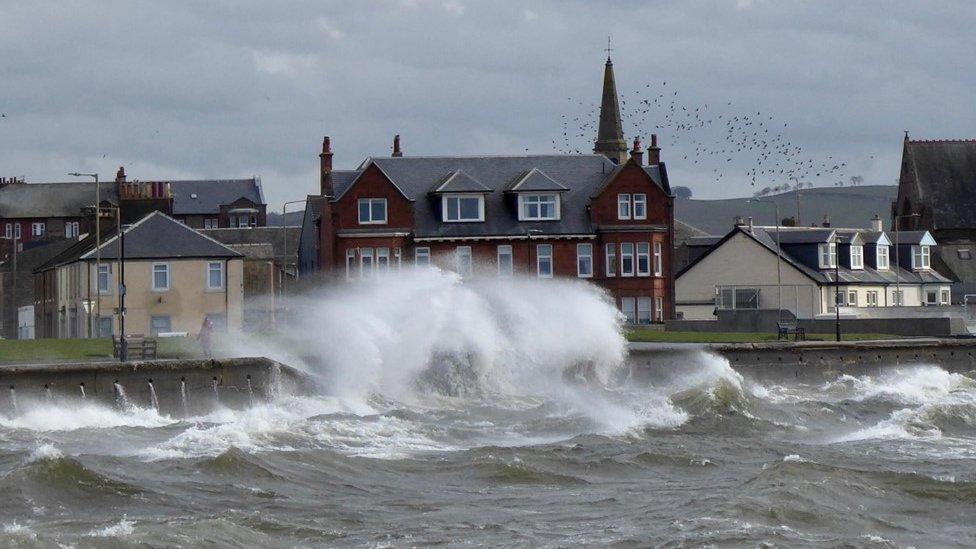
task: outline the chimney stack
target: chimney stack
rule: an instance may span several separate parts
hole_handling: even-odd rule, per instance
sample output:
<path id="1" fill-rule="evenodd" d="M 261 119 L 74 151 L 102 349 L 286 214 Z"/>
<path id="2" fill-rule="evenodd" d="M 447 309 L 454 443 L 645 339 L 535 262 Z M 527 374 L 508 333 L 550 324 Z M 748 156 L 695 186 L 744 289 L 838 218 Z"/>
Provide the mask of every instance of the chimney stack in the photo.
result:
<path id="1" fill-rule="evenodd" d="M 827 228 L 831 227 L 831 223 L 829 215 L 826 214 L 823 216 L 822 227 Z"/>
<path id="2" fill-rule="evenodd" d="M 323 196 L 332 196 L 333 192 L 332 178 L 333 154 L 331 147 L 331 141 L 329 136 L 323 137 L 322 151 L 320 154 L 320 194 Z"/>
<path id="3" fill-rule="evenodd" d="M 651 134 L 651 143 L 647 150 L 648 150 L 648 165 L 658 165 L 660 162 L 660 149 L 657 143 L 657 134 Z"/>
<path id="4" fill-rule="evenodd" d="M 116 182 L 119 183 L 125 183 L 126 181 L 126 176 L 125 172 L 124 167 L 120 166 L 117 172 L 116 177 Z"/>
<path id="5" fill-rule="evenodd" d="M 631 158 L 639 165 L 643 165 L 643 151 L 640 139 L 639 137 L 635 137 L 633 143 L 633 147 L 631 151 L 630 150 Z"/>
<path id="6" fill-rule="evenodd" d="M 872 231 L 877 232 L 883 232 L 883 224 L 882 220 L 878 214 L 874 214 L 876 215 L 871 219 L 871 227 Z"/>
<path id="7" fill-rule="evenodd" d="M 395 134 L 393 142 L 393 148 L 392 157 L 402 157 L 403 155 L 400 145 L 400 134 Z"/>

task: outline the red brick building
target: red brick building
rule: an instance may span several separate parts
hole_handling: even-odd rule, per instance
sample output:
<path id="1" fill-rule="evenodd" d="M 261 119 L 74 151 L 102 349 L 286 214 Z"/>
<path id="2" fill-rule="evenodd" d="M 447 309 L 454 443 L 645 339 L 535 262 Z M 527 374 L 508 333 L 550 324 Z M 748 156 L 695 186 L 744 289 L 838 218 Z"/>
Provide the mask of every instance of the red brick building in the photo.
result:
<path id="1" fill-rule="evenodd" d="M 331 140 L 326 136 L 320 156 L 321 195 L 309 197 L 303 229 L 300 263 L 304 272 L 315 270 L 340 277 L 357 278 L 416 264 L 432 264 L 470 276 L 583 277 L 607 289 L 632 323 L 660 322 L 673 316 L 673 197 L 655 135 L 646 153 L 636 138 L 628 159 L 621 132 L 611 63 L 607 62 L 601 118 L 617 119 L 601 124 L 595 154 L 455 157 L 404 157 L 396 136 L 392 156 L 368 158 L 355 170 L 333 170 Z"/>

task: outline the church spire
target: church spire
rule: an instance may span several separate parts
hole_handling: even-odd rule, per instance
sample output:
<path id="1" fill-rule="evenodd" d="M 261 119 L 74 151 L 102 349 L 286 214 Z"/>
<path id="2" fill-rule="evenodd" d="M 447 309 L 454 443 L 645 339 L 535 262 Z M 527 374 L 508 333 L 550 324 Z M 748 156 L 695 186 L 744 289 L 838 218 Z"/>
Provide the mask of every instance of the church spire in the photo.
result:
<path id="1" fill-rule="evenodd" d="M 612 62 L 610 58 L 610 43 L 608 37 L 608 55 L 605 67 L 600 116 L 598 133 L 594 148 L 595 153 L 605 155 L 617 164 L 625 161 L 627 156 L 627 144 L 623 136 L 620 112 Z"/>

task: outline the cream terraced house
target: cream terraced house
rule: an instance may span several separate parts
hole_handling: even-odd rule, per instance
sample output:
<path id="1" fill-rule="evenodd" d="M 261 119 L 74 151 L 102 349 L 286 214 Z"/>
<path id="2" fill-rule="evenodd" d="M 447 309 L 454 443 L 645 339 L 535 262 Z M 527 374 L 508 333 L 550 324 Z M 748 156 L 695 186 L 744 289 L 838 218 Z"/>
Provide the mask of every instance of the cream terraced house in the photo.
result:
<path id="1" fill-rule="evenodd" d="M 886 307 L 942 306 L 951 303 L 951 281 L 933 270 L 930 259 L 937 243 L 926 231 L 885 233 L 877 223 L 871 230 L 818 227 L 779 227 L 775 227 L 738 225 L 724 237 L 694 237 L 687 243 L 690 263 L 676 275 L 676 310 L 682 318 L 690 320 L 713 319 L 718 310 L 741 309 L 790 311 L 796 318 L 815 318 L 821 315 L 835 315 L 836 294 L 840 294 L 840 313 L 845 316 L 871 316 L 871 311 Z"/>
<path id="2" fill-rule="evenodd" d="M 124 228 L 122 240 L 113 228 L 101 237 L 100 262 L 97 266 L 95 235 L 89 235 L 35 270 L 35 329 L 37 337 L 64 338 L 106 337 L 119 333 L 119 299 L 120 249 L 124 260 L 125 305 L 125 333 L 153 335 L 168 332 L 198 333 L 205 318 L 210 318 L 218 329 L 240 330 L 243 317 L 243 255 L 164 214 L 157 211 Z"/>

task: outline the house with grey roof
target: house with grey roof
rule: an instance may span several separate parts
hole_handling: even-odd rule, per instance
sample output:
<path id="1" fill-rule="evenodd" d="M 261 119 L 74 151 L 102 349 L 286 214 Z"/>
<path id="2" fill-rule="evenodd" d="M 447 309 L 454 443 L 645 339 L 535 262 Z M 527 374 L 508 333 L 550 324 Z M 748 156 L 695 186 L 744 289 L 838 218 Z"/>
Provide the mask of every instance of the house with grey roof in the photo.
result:
<path id="1" fill-rule="evenodd" d="M 892 228 L 927 231 L 940 243 L 932 259 L 933 267 L 954 281 L 953 298 L 955 303 L 976 302 L 976 196 L 976 140 L 911 140 L 906 132 L 903 142 L 902 160 L 897 199 L 892 206 Z"/>
<path id="2" fill-rule="evenodd" d="M 930 260 L 937 243 L 928 232 L 902 232 L 896 244 L 878 221 L 870 230 L 846 228 L 737 225 L 723 237 L 699 237 L 688 240 L 691 262 L 676 275 L 676 308 L 684 319 L 712 319 L 721 310 L 771 310 L 788 311 L 788 317 L 813 318 L 836 313 L 835 303 L 840 302 L 841 313 L 847 317 L 870 317 L 883 308 L 899 307 L 948 306 L 951 299 L 951 281 L 934 270 Z"/>
<path id="3" fill-rule="evenodd" d="M 304 274 L 313 271 L 342 279 L 355 279 L 387 273 L 408 265 L 433 265 L 458 272 L 461 277 L 526 275 L 540 278 L 569 277 L 588 280 L 605 288 L 631 324 L 662 322 L 673 315 L 673 257 L 674 233 L 673 194 L 655 134 L 646 150 L 636 138 L 629 152 L 622 133 L 610 59 L 606 63 L 600 128 L 592 154 L 558 154 L 475 156 L 405 156 L 396 136 L 392 156 L 367 158 L 354 170 L 333 170 L 331 138 L 325 137 L 320 158 L 320 195 L 307 203 L 298 258 Z"/>
<path id="4" fill-rule="evenodd" d="M 34 269 L 35 336 L 52 338 L 103 337 L 121 333 L 120 296 L 124 294 L 125 333 L 151 335 L 168 332 L 196 333 L 208 317 L 220 329 L 241 329 L 243 313 L 243 254 L 159 211 L 155 211 L 119 231 L 112 224 L 97 241 L 94 235 L 86 236 Z"/>

